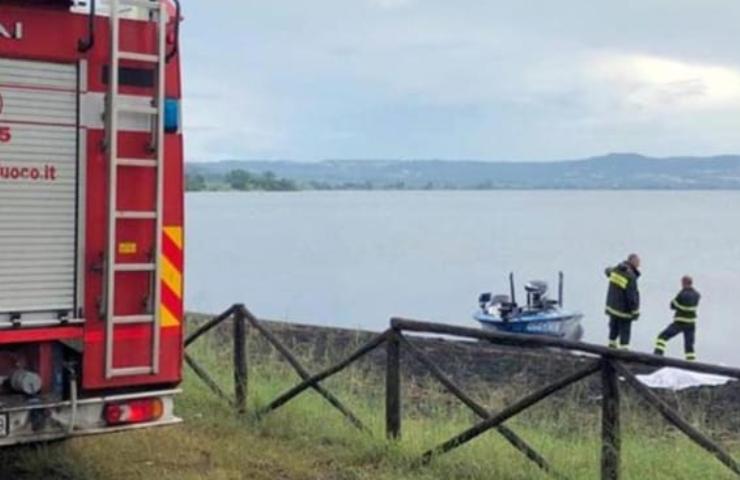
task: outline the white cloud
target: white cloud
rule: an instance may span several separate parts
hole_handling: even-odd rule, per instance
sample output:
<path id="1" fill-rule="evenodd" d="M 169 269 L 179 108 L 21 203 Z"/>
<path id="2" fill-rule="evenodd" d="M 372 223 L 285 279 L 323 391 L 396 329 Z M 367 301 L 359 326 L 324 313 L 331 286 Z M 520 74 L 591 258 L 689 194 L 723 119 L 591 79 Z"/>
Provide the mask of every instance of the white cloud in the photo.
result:
<path id="1" fill-rule="evenodd" d="M 215 10 L 195 1 L 183 34 L 189 153 L 200 159 L 231 157 L 312 159 L 346 157 L 433 157 L 499 159 L 540 159 L 582 156 L 614 150 L 633 150 L 651 154 L 705 154 L 740 151 L 740 55 L 731 47 L 739 32 L 732 29 L 732 12 L 740 12 L 740 1 L 712 0 L 715 8 L 665 0 L 606 6 L 583 0 L 523 2 L 473 0 L 462 5 L 444 0 L 365 0 L 360 2 L 279 0 L 268 2 L 226 0 L 234 8 Z M 663 22 L 665 8 L 673 7 L 671 20 Z"/>
<path id="2" fill-rule="evenodd" d="M 608 56 L 596 60 L 594 64 L 594 73 L 596 77 L 606 81 L 622 93 L 627 103 L 635 107 L 653 110 L 697 109 L 701 110 L 735 108 L 740 106 L 740 70 L 725 66 L 686 62 L 674 59 L 640 54 L 632 55 L 621 54 Z"/>

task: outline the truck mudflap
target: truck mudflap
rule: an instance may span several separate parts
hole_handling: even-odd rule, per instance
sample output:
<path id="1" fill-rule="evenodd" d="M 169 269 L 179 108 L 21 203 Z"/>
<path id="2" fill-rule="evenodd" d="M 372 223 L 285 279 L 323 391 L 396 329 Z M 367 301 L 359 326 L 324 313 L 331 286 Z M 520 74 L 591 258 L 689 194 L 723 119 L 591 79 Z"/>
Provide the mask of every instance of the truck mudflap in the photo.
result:
<path id="1" fill-rule="evenodd" d="M 44 441 L 58 440 L 75 436 L 104 433 L 175 424 L 182 422 L 174 413 L 174 397 L 182 391 L 180 389 L 111 395 L 65 401 L 44 403 L 27 403 L 18 406 L 6 407 L 0 406 L 0 446 L 4 446 Z"/>

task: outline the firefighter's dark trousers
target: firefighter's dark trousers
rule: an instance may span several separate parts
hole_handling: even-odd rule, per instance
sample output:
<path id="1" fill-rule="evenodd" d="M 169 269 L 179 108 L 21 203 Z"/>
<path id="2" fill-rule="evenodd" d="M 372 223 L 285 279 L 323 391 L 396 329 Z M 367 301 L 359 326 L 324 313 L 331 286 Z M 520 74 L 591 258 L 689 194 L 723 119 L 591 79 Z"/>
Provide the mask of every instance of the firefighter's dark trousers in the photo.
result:
<path id="1" fill-rule="evenodd" d="M 612 348 L 628 349 L 629 347 L 631 336 L 631 331 L 633 320 L 610 316 L 609 327 L 609 346 Z"/>
<path id="2" fill-rule="evenodd" d="M 658 337 L 654 353 L 658 355 L 664 355 L 667 347 L 668 341 L 679 334 L 683 333 L 684 337 L 684 347 L 686 359 L 691 361 L 696 360 L 695 345 L 695 324 L 686 322 L 680 322 L 676 321 L 669 325 Z"/>

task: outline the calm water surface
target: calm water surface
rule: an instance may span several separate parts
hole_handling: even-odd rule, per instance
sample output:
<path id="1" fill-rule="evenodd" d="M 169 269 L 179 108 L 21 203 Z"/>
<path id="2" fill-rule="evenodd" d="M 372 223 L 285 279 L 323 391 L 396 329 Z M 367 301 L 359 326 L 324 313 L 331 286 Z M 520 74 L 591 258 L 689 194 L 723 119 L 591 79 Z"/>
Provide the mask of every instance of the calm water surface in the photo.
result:
<path id="1" fill-rule="evenodd" d="M 475 326 L 470 317 L 475 308 L 478 293 L 489 290 L 507 292 L 507 272 L 516 271 L 519 283 L 536 278 L 549 279 L 554 294 L 558 269 L 566 272 L 566 307 L 583 311 L 587 340 L 603 342 L 607 330 L 603 311 L 606 283 L 603 268 L 622 259 L 631 250 L 643 256 L 643 316 L 635 326 L 634 348 L 649 351 L 659 330 L 670 321 L 669 302 L 678 290 L 681 274 L 690 273 L 703 297 L 699 313 L 698 352 L 703 359 L 740 364 L 738 313 L 740 306 L 740 199 L 740 192 L 597 192 L 541 191 L 533 192 L 321 192 L 279 193 L 195 193 L 187 196 L 187 308 L 215 313 L 235 302 L 244 302 L 260 316 L 299 322 L 383 330 L 393 315 Z M 681 342 L 673 340 L 670 354 L 680 354 Z"/>

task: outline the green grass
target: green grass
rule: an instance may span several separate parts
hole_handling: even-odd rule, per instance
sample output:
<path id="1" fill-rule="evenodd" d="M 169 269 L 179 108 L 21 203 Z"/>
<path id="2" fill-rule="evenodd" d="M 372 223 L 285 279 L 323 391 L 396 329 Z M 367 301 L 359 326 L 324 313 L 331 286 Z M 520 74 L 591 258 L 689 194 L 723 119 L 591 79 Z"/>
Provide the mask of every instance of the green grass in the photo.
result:
<path id="1" fill-rule="evenodd" d="M 489 432 L 471 443 L 423 468 L 414 465 L 420 453 L 472 425 L 477 419 L 437 385 L 424 381 L 404 386 L 403 438 L 398 442 L 386 442 L 383 437 L 383 377 L 367 368 L 355 367 L 324 384 L 339 397 L 372 429 L 372 435 L 358 432 L 317 394 L 308 392 L 261 420 L 250 414 L 239 418 L 188 371 L 177 407 L 185 422 L 178 426 L 77 439 L 45 445 L 10 449 L 0 453 L 0 478 L 5 479 L 229 479 L 316 479 L 339 480 L 384 479 L 534 479 L 547 478 L 495 432 Z M 623 472 L 626 479 L 736 479 L 717 460 L 669 428 L 653 412 L 627 396 L 623 406 Z M 575 479 L 597 479 L 600 455 L 598 402 L 577 409 L 566 394 L 546 401 L 507 423 L 550 461 L 560 471 Z M 249 399 L 250 411 L 264 404 L 297 382 L 297 376 L 274 357 L 251 362 Z M 226 388 L 230 385 L 229 353 L 226 349 L 208 350 L 205 343 L 194 354 Z M 490 392 L 483 386 L 476 390 L 481 401 L 498 409 L 517 392 Z M 325 359 L 310 365 L 316 370 L 329 360 Z M 728 444 L 736 453 L 740 453 L 740 444 Z"/>

